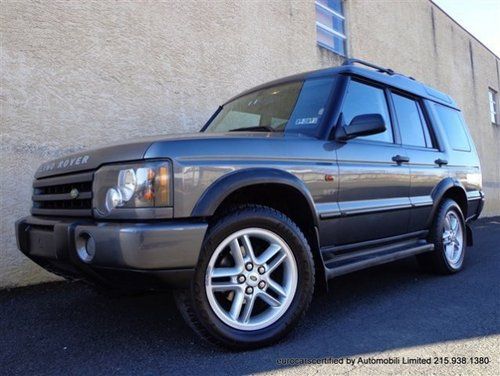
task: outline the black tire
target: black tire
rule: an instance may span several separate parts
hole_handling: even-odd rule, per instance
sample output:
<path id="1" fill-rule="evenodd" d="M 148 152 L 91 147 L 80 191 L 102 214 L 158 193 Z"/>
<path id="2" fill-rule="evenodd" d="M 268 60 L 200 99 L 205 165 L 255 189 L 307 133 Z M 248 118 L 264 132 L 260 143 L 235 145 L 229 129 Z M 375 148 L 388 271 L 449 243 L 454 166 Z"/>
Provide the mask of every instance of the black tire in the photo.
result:
<path id="1" fill-rule="evenodd" d="M 425 270 L 440 274 L 455 274 L 463 269 L 466 246 L 466 232 L 464 216 L 460 207 L 453 199 L 445 199 L 440 205 L 437 211 L 431 228 L 429 234 L 428 241 L 434 245 L 434 251 L 417 255 L 417 259 L 421 267 Z M 457 263 L 453 264 L 446 258 L 445 248 L 443 241 L 443 234 L 445 223 L 445 218 L 449 212 L 453 212 L 459 220 L 462 232 L 462 239 L 461 254 Z"/>
<path id="2" fill-rule="evenodd" d="M 303 316 L 310 304 L 313 295 L 315 278 L 313 257 L 307 240 L 297 225 L 289 218 L 280 212 L 268 207 L 256 205 L 245 205 L 229 211 L 227 215 L 221 217 L 209 228 L 202 247 L 194 278 L 190 289 L 176 291 L 176 301 L 180 312 L 188 324 L 192 328 L 204 339 L 214 344 L 233 350 L 243 350 L 257 348 L 269 345 L 281 339 L 292 330 Z M 205 289 L 205 275 L 207 266 L 216 248 L 222 241 L 235 232 L 250 227 L 256 227 L 271 231 L 280 236 L 290 248 L 295 258 L 298 274 L 298 282 L 294 297 L 289 307 L 277 321 L 262 329 L 249 331 L 236 329 L 226 324 L 218 318 L 210 306 Z"/>

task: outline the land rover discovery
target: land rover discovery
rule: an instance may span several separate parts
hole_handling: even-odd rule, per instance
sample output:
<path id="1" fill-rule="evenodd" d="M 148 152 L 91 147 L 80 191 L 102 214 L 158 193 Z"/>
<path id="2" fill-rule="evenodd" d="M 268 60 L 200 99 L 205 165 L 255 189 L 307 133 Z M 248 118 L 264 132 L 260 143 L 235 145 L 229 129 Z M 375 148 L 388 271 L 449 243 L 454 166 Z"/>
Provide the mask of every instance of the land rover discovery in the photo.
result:
<path id="1" fill-rule="evenodd" d="M 188 323 L 207 340 L 237 350 L 269 345 L 285 336 L 306 312 L 315 289 L 326 289 L 328 279 L 353 271 L 415 255 L 422 266 L 442 274 L 453 274 L 463 269 L 466 246 L 473 244 L 469 222 L 479 217 L 484 202 L 479 159 L 461 112 L 454 101 L 447 95 L 394 71 L 357 60 L 349 60 L 343 66 L 296 75 L 268 83 L 239 94 L 218 108 L 199 133 L 150 138 L 70 156 L 41 165 L 34 178 L 31 215 L 16 222 L 18 247 L 25 255 L 44 268 L 67 278 L 83 280 L 109 290 L 174 288 L 177 304 Z"/>

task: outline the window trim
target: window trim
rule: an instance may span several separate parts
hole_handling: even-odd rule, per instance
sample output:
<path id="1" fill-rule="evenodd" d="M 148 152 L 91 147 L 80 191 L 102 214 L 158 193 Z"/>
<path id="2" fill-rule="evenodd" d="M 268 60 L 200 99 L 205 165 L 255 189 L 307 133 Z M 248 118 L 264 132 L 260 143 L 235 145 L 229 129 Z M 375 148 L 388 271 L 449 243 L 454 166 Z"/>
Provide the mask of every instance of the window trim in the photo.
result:
<path id="1" fill-rule="evenodd" d="M 488 87 L 488 99 L 489 115 L 491 124 L 496 126 L 500 125 L 499 114 L 499 109 L 498 92 L 494 89 L 492 87 Z M 492 110 L 491 105 L 493 102 L 493 113 Z M 494 118 L 493 122 L 491 118 L 492 114 Z M 492 94 L 492 98 L 490 98 L 491 93 Z"/>
<path id="2" fill-rule="evenodd" d="M 424 102 L 422 98 L 413 94 L 397 89 L 389 88 L 391 99 L 393 105 L 394 115 L 401 136 L 400 140 L 400 144 L 405 147 L 423 150 L 436 151 L 440 151 L 440 145 L 437 138 L 433 123 L 428 113 Z M 425 135 L 425 131 L 422 127 L 422 130 L 426 144 L 426 146 L 411 145 L 403 143 L 401 133 L 402 133 L 402 129 L 397 118 L 396 110 L 394 104 L 394 100 L 393 95 L 398 95 L 414 101 L 416 102 L 420 110 L 419 115 L 421 122 L 421 127 L 427 126 L 432 145 L 431 147 L 427 146 L 427 141 Z"/>
<path id="3" fill-rule="evenodd" d="M 320 23 L 321 22 L 316 21 L 316 26 L 325 31 L 328 33 L 338 36 L 340 38 L 344 39 L 344 41 L 346 40 L 346 36 L 343 34 L 327 26 Z M 324 45 L 324 43 L 318 42 L 320 45 Z M 332 49 L 328 47 L 327 47 L 325 48 Z M 337 53 L 340 53 L 336 51 L 334 51 Z"/>
<path id="4" fill-rule="evenodd" d="M 346 23 L 346 19 L 345 15 L 339 13 L 335 10 L 324 5 L 315 0 L 314 3 L 315 9 L 317 7 L 329 14 L 340 19 L 344 22 L 344 33 L 340 32 L 328 26 L 321 23 L 316 20 L 315 24 L 316 26 L 316 34 L 318 34 L 318 28 L 334 37 L 342 38 L 343 42 L 343 52 L 338 51 L 334 48 L 318 40 L 318 35 L 316 35 L 316 41 L 317 45 L 330 51 L 340 56 L 344 57 L 348 56 L 347 49 L 347 40 Z M 341 0 L 342 4 L 342 12 L 344 13 L 344 7 L 343 0 Z"/>
<path id="5" fill-rule="evenodd" d="M 333 9 L 325 6 L 317 1 L 315 1 L 315 4 L 327 12 L 333 14 L 331 15 L 338 16 L 336 17 L 343 19 L 341 20 L 345 20 L 345 16 L 339 13 Z"/>

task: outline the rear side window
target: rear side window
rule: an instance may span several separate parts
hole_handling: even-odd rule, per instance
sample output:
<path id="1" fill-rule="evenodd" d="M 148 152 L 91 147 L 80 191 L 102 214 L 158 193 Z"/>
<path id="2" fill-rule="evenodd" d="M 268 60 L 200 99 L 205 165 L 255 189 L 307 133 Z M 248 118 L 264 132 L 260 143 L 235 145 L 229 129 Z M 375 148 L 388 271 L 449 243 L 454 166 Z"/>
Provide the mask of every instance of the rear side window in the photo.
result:
<path id="1" fill-rule="evenodd" d="M 464 128 L 464 124 L 460 112 L 454 109 L 438 104 L 434 104 L 435 109 L 442 127 L 451 146 L 455 150 L 470 151 L 470 146 L 467 134 Z"/>
<path id="2" fill-rule="evenodd" d="M 433 146 L 428 126 L 424 116 L 419 102 L 404 96 L 393 94 L 392 96 L 396 115 L 401 133 L 402 143 L 406 145 L 432 148 Z"/>
<path id="3" fill-rule="evenodd" d="M 346 97 L 344 101 L 342 113 L 344 117 L 345 124 L 349 125 L 353 118 L 359 115 L 368 114 L 380 114 L 384 119 L 386 127 L 386 131 L 382 133 L 355 138 L 366 140 L 388 142 L 393 143 L 393 134 L 384 90 L 379 88 L 351 80 L 348 89 Z"/>

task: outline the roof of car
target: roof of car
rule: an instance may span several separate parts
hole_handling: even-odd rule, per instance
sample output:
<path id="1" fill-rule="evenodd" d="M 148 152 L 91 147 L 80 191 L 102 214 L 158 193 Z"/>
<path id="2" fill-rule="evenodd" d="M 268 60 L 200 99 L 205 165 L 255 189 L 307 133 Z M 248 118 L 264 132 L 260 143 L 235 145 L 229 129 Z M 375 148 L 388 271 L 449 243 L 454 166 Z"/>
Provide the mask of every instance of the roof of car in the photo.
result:
<path id="1" fill-rule="evenodd" d="M 307 72 L 285 77 L 268 82 L 243 92 L 228 101 L 228 102 L 239 97 L 264 88 L 295 81 L 300 81 L 308 79 L 334 75 L 339 74 L 348 74 L 366 78 L 420 97 L 458 109 L 457 105 L 453 99 L 448 95 L 426 85 L 410 77 L 396 73 L 388 69 L 382 72 L 372 69 L 366 69 L 350 64 L 336 67 L 334 67 Z"/>

